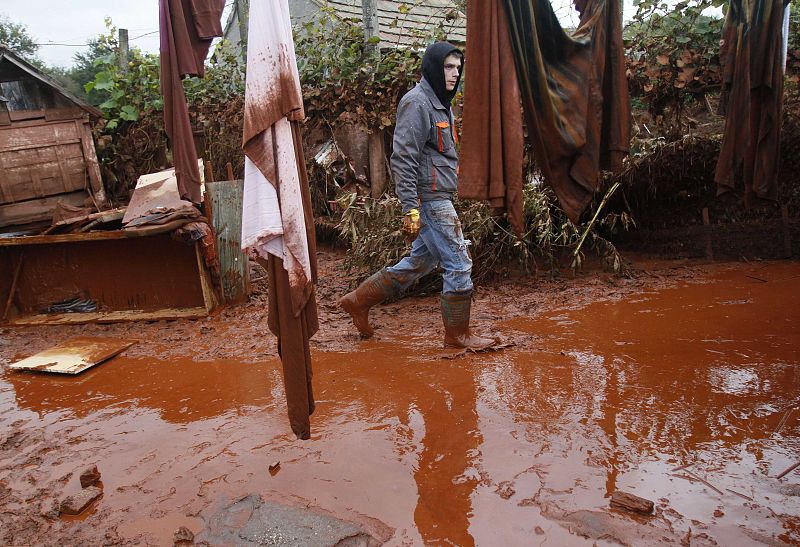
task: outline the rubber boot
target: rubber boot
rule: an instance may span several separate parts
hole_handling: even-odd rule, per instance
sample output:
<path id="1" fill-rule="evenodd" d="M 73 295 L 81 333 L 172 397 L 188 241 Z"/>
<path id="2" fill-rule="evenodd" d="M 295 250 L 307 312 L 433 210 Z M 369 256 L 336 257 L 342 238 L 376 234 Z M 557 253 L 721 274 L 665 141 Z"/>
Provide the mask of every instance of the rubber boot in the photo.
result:
<path id="1" fill-rule="evenodd" d="M 369 323 L 368 314 L 371 307 L 380 303 L 390 297 L 395 292 L 391 280 L 385 270 L 380 270 L 365 280 L 355 289 L 339 299 L 339 306 L 351 316 L 354 324 L 363 338 L 373 336 L 374 332 Z"/>
<path id="2" fill-rule="evenodd" d="M 441 305 L 442 317 L 445 330 L 444 345 L 452 347 L 472 349 L 477 350 L 484 349 L 496 343 L 495 339 L 478 336 L 471 333 L 469 325 L 471 310 L 471 292 L 459 294 L 447 295 L 441 294 Z"/>

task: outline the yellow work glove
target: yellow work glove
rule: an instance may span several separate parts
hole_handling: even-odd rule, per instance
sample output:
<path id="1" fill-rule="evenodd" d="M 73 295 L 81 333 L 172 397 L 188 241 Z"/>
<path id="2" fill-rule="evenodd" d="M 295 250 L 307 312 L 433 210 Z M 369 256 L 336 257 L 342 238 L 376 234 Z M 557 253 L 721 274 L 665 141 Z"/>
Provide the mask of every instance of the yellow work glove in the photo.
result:
<path id="1" fill-rule="evenodd" d="M 420 209 L 414 208 L 405 213 L 402 218 L 402 231 L 408 241 L 413 241 L 418 236 L 421 226 L 419 210 Z"/>

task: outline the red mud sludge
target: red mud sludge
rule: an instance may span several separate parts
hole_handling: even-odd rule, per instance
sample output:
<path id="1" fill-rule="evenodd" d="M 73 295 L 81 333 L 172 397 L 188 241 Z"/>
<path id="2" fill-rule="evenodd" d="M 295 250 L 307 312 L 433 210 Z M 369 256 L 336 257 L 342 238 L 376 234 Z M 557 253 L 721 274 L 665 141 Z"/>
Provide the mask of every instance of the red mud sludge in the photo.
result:
<path id="1" fill-rule="evenodd" d="M 428 297 L 377 308 L 375 341 L 339 335 L 349 327 L 341 316 L 325 315 L 313 357 L 316 409 L 310 441 L 297 441 L 288 426 L 278 358 L 261 346 L 235 360 L 194 361 L 191 357 L 215 342 L 227 344 L 220 332 L 234 333 L 237 340 L 250 340 L 266 325 L 237 323 L 229 316 L 201 322 L 214 338 L 200 332 L 177 341 L 162 360 L 153 333 L 190 329 L 197 323 L 181 322 L 141 327 L 140 342 L 132 350 L 71 379 L 1 369 L 0 385 L 0 544 L 64 543 L 172 544 L 174 532 L 184 526 L 196 539 L 229 537 L 222 528 L 241 521 L 239 540 L 247 546 L 247 515 L 224 512 L 246 497 L 263 512 L 274 503 L 336 516 L 342 530 L 356 530 L 389 544 L 526 545 L 661 545 L 665 543 L 700 545 L 797 544 L 800 540 L 800 471 L 775 478 L 800 459 L 800 383 L 800 312 L 797 295 L 800 264 L 710 266 L 667 281 L 579 281 L 573 293 L 550 287 L 503 286 L 484 290 L 476 303 L 480 324 L 516 341 L 516 346 L 497 352 L 443 360 L 437 299 Z M 90 464 L 102 471 L 103 494 L 85 518 L 69 520 L 52 514 L 53 503 L 80 490 L 79 475 Z M 41 331 L 13 331 L 0 351 L 6 361 L 39 351 Z M 656 502 L 653 515 L 639 515 L 608 507 L 613 492 L 625 492 Z M 397 321 L 397 309 L 413 310 L 410 321 Z M 47 330 L 50 337 L 75 331 Z"/>

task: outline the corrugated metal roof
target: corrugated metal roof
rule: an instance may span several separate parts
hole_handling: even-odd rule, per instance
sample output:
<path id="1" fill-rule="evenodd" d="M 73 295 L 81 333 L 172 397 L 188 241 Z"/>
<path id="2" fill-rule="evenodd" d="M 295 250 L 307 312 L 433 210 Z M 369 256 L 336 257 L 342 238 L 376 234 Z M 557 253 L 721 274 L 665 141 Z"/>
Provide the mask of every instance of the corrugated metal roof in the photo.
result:
<path id="1" fill-rule="evenodd" d="M 381 43 L 385 46 L 407 45 L 431 36 L 436 28 L 442 26 L 447 40 L 458 43 L 466 43 L 466 15 L 453 6 L 452 2 L 445 0 L 378 0 L 377 6 Z M 312 0 L 318 6 L 332 8 L 342 18 L 352 20 L 360 24 L 363 17 L 362 4 L 361 0 Z M 405 14 L 401 12 L 401 6 L 408 10 Z"/>

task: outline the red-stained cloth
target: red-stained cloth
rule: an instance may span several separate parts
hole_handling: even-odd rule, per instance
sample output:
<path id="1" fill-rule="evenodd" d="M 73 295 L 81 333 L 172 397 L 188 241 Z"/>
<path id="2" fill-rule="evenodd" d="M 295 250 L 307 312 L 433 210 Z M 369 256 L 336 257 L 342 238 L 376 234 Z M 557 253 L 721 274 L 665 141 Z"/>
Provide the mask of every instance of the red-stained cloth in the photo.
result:
<path id="1" fill-rule="evenodd" d="M 787 5 L 785 0 L 731 0 L 724 25 L 720 58 L 723 69 L 721 107 L 727 118 L 720 154 L 715 173 L 719 193 L 734 189 L 737 176 L 743 177 L 746 203 L 750 203 L 754 197 L 773 199 L 777 197 L 776 180 L 780 162 L 780 137 L 785 55 L 784 19 Z"/>
<path id="2" fill-rule="evenodd" d="M 468 33 L 470 37 L 466 59 L 469 74 L 465 98 L 461 180 L 459 190 L 460 197 L 504 201 L 511 224 L 519 234 L 523 221 L 521 190 L 520 144 L 521 118 L 516 112 L 517 102 L 511 89 L 515 76 L 511 67 L 516 66 L 516 78 L 535 162 L 545 181 L 553 188 L 561 206 L 571 220 L 577 223 L 601 185 L 601 169 L 618 170 L 629 148 L 630 132 L 630 109 L 622 42 L 620 0 L 589 0 L 577 2 L 581 12 L 580 28 L 568 35 L 560 25 L 548 0 L 468 0 Z M 483 36 L 476 43 L 474 35 Z M 481 75 L 477 84 L 475 73 Z"/>
<path id="3" fill-rule="evenodd" d="M 519 86 L 509 35 L 507 17 L 502 2 L 470 1 L 468 9 L 467 33 L 469 37 L 466 54 L 469 76 L 465 84 L 462 148 L 459 175 L 459 198 L 488 201 L 496 214 L 506 212 L 511 225 L 517 236 L 524 232 L 523 205 L 523 154 L 524 142 L 522 110 Z"/>
<path id="4" fill-rule="evenodd" d="M 269 328 L 278 338 L 278 349 L 281 359 L 290 426 L 299 439 L 310 439 L 310 417 L 315 407 L 312 385 L 312 372 L 309 339 L 319 329 L 314 286 L 317 277 L 316 246 L 310 194 L 298 121 L 303 119 L 304 113 L 287 0 L 251 3 L 249 18 L 243 147 L 246 156 L 242 224 L 242 247 L 264 264 L 269 274 Z"/>
<path id="5" fill-rule="evenodd" d="M 170 140 L 180 196 L 184 199 L 196 204 L 201 202 L 201 180 L 185 94 L 181 77 L 188 75 L 203 77 L 204 73 L 204 63 L 213 38 L 222 35 L 221 16 L 225 0 L 159 0 L 160 12 L 159 24 L 160 36 L 160 74 L 161 88 L 164 100 L 164 113 L 165 129 Z"/>

